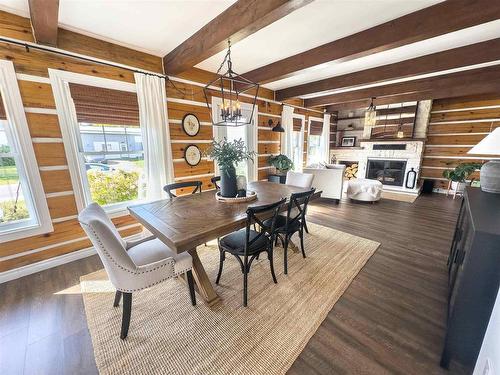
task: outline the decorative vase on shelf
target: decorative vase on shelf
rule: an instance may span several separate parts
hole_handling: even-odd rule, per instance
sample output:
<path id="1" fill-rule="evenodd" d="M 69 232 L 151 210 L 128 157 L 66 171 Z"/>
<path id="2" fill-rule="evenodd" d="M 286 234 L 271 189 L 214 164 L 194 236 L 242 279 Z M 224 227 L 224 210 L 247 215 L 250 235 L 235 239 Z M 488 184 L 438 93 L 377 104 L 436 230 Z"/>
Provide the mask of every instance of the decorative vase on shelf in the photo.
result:
<path id="1" fill-rule="evenodd" d="M 220 193 L 222 197 L 236 197 L 237 193 L 236 171 L 233 165 L 232 167 L 221 170 Z"/>

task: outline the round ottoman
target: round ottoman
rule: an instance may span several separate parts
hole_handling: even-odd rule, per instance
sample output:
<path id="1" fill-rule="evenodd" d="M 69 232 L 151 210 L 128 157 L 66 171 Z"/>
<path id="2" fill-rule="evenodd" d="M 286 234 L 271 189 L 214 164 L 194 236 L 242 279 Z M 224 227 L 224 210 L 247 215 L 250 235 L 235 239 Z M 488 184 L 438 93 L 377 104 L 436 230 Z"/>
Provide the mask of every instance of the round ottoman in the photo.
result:
<path id="1" fill-rule="evenodd" d="M 347 193 L 347 197 L 354 200 L 370 202 L 374 202 L 380 200 L 383 188 L 383 184 L 378 180 L 366 179 L 353 179 L 348 181 Z"/>

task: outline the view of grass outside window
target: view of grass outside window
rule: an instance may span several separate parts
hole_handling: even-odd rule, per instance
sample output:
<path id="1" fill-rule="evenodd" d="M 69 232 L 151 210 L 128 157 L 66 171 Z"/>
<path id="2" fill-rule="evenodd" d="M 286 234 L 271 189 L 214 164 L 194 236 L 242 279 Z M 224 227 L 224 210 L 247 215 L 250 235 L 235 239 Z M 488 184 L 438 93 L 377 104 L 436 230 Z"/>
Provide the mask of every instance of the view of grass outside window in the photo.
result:
<path id="1" fill-rule="evenodd" d="M 5 127 L 5 119 L 0 122 L 0 226 L 3 224 L 9 224 L 30 218 L 30 214 L 26 206 L 18 171 L 16 164 L 16 155 L 9 144 Z"/>
<path id="2" fill-rule="evenodd" d="M 79 127 L 81 139 L 81 150 L 83 157 L 89 189 L 88 193 L 92 201 L 103 206 L 145 198 L 144 155 L 140 128 L 135 126 L 80 123 Z"/>
<path id="3" fill-rule="evenodd" d="M 321 136 L 317 135 L 310 135 L 308 141 L 308 164 L 312 164 L 322 162 L 320 153 L 321 145 Z"/>

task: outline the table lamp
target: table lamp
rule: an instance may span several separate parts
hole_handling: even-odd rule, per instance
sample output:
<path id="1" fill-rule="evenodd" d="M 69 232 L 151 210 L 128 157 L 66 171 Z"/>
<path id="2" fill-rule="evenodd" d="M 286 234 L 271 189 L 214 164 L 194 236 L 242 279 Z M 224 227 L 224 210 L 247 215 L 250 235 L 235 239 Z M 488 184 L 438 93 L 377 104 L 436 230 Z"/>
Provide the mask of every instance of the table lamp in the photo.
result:
<path id="1" fill-rule="evenodd" d="M 500 193 L 500 160 L 492 160 L 482 165 L 480 172 L 480 182 L 482 191 L 493 193 Z M 496 156 L 500 155 L 500 127 L 497 128 L 486 137 L 470 150 L 467 152 L 470 154 L 485 156 Z"/>

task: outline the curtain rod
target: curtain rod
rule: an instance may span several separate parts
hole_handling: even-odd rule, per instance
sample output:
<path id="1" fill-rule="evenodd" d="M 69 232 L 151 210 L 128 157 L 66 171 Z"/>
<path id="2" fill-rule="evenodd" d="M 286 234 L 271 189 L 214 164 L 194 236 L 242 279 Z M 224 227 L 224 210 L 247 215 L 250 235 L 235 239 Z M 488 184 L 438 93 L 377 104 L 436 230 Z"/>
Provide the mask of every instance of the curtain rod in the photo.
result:
<path id="1" fill-rule="evenodd" d="M 133 72 L 138 73 L 165 78 L 167 82 L 170 82 L 174 89 L 180 92 L 184 95 L 188 94 L 176 87 L 174 82 L 167 75 L 147 71 L 103 60 L 86 56 L 52 47 L 40 45 L 33 43 L 4 37 L 0 37 L 0 42 L 9 43 L 24 47 L 28 53 L 30 49 L 39 50 L 56 54 L 85 61 L 113 67 L 119 68 Z M 289 105 L 289 106 L 319 113 L 323 113 L 321 111 L 309 108 L 272 100 L 273 101 L 282 105 Z"/>
<path id="2" fill-rule="evenodd" d="M 24 42 L 13 39 L 2 37 L 0 37 L 0 42 L 8 43 L 13 44 L 24 47 L 28 53 L 32 49 L 39 50 L 56 54 L 85 61 L 118 68 L 138 73 L 155 76 L 169 80 L 168 76 L 163 74 L 146 71 L 111 62 L 81 55 L 76 53 L 69 52 L 54 48 L 46 46 L 39 45 L 32 43 L 28 42 Z"/>

